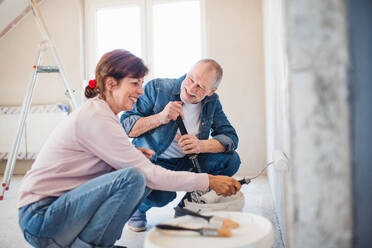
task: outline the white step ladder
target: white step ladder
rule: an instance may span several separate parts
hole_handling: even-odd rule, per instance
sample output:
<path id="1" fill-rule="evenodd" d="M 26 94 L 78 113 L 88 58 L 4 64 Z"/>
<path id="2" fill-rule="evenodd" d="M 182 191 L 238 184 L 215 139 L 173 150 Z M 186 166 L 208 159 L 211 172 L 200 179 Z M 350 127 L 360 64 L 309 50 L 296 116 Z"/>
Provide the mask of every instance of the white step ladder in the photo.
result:
<path id="1" fill-rule="evenodd" d="M 30 109 L 31 102 L 37 78 L 39 73 L 59 73 L 66 89 L 66 94 L 69 98 L 73 109 L 77 109 L 78 105 L 75 94 L 65 74 L 60 60 L 55 47 L 51 42 L 45 23 L 41 15 L 37 4 L 34 0 L 30 0 L 30 6 L 38 25 L 43 38 L 43 40 L 40 45 L 39 52 L 34 67 L 33 65 L 34 71 L 31 81 L 28 86 L 27 92 L 21 110 L 20 117 L 16 134 L 7 162 L 2 183 L 0 189 L 0 200 L 3 200 L 5 191 L 9 190 L 10 181 L 13 174 L 15 164 L 23 131 L 25 126 L 25 122 Z M 57 66 L 41 66 L 41 60 L 44 53 L 49 51 L 51 54 L 53 59 Z"/>

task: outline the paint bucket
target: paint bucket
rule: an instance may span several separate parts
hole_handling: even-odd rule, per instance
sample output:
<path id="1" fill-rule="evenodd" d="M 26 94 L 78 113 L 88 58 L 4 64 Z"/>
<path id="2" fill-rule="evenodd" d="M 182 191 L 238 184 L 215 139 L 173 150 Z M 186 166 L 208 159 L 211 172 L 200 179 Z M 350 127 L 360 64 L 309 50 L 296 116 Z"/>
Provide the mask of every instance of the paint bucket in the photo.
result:
<path id="1" fill-rule="evenodd" d="M 237 194 L 227 197 L 221 196 L 222 195 L 218 195 L 213 191 L 211 191 L 201 196 L 201 199 L 205 201 L 206 203 L 201 204 L 193 202 L 188 201 L 187 198 L 184 202 L 185 204 L 185 208 L 198 212 L 223 211 L 241 211 L 244 206 L 245 200 L 244 194 L 242 192 L 238 192 Z"/>
<path id="2" fill-rule="evenodd" d="M 261 216 L 253 214 L 233 211 L 218 211 L 214 212 L 210 212 L 209 214 L 220 217 L 227 218 L 239 223 L 239 227 L 231 230 L 233 236 L 229 237 L 208 237 L 202 236 L 195 232 L 185 231 L 180 231 L 162 230 L 155 228 L 153 228 L 147 233 L 144 244 L 144 248 L 179 248 L 202 247 L 225 248 L 272 248 L 274 241 L 274 235 L 272 223 L 267 219 Z M 190 216 L 183 216 L 168 221 L 164 224 L 176 225 L 184 227 L 193 228 L 211 227 L 216 228 L 213 224 L 207 222 L 203 219 Z"/>

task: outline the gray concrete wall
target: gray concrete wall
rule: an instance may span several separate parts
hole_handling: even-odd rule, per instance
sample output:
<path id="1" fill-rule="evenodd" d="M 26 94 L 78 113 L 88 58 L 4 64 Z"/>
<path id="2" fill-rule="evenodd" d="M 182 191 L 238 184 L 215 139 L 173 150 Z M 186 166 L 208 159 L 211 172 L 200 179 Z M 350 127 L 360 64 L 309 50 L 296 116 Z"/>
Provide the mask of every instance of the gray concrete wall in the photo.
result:
<path id="1" fill-rule="evenodd" d="M 345 1 L 325 0 L 286 0 L 287 45 L 288 49 L 289 73 L 289 112 L 291 140 L 291 166 L 286 192 L 290 195 L 288 202 L 287 236 L 290 247 L 351 247 L 352 232 L 351 199 L 351 172 L 349 134 L 349 123 L 347 77 L 348 58 L 347 29 L 345 7 Z"/>

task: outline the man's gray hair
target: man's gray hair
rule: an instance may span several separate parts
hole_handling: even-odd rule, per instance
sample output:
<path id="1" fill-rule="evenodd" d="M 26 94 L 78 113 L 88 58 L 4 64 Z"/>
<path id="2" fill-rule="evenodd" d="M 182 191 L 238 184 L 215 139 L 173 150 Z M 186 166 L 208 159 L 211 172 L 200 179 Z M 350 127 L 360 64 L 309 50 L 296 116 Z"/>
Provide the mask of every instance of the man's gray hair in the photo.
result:
<path id="1" fill-rule="evenodd" d="M 210 70 L 214 70 L 216 75 L 216 80 L 214 84 L 212 85 L 211 90 L 217 89 L 221 81 L 223 74 L 223 70 L 219 63 L 218 64 L 215 60 L 208 58 L 206 59 L 202 59 L 198 61 L 195 65 L 195 66 L 199 64 L 206 63 L 208 64 L 208 69 Z"/>

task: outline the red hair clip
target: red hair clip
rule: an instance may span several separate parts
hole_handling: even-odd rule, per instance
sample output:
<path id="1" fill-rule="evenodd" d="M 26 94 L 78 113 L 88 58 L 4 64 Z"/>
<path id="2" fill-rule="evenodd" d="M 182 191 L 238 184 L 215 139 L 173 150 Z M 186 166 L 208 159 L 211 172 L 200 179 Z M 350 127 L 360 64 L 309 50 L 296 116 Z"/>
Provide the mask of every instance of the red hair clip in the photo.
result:
<path id="1" fill-rule="evenodd" d="M 90 88 L 94 89 L 96 86 L 96 80 L 94 79 L 95 80 L 90 80 L 88 84 Z"/>

